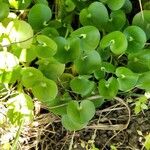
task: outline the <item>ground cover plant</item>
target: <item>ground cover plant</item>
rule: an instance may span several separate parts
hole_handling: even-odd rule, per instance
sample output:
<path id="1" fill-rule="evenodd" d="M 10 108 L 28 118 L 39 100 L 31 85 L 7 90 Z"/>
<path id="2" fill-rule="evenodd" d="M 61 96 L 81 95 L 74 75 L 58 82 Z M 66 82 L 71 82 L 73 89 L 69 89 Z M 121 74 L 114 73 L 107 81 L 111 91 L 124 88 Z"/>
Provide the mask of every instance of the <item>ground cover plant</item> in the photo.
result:
<path id="1" fill-rule="evenodd" d="M 0 0 L 0 95 L 0 128 L 7 128 L 10 126 L 17 127 L 17 132 L 4 141 L 1 141 L 1 149 L 19 149 L 18 142 L 23 128 L 33 122 L 35 113 L 35 102 L 40 102 L 50 112 L 59 117 L 61 123 L 65 130 L 70 131 L 75 134 L 75 131 L 79 131 L 83 129 L 109 129 L 122 131 L 127 128 L 130 122 L 131 111 L 137 116 L 140 112 L 149 111 L 150 74 L 150 49 L 149 45 L 150 35 L 150 1 L 110 0 L 57 0 L 53 1 L 39 0 Z M 107 109 L 106 104 L 117 101 L 126 108 L 128 118 L 125 124 L 103 126 L 91 124 L 92 120 L 96 118 L 98 111 L 104 108 Z M 142 147 L 148 150 L 150 149 L 149 133 L 143 134 L 140 130 L 138 133 L 144 140 Z M 91 150 L 97 149 L 93 143 L 92 143 Z M 128 104 L 134 105 L 130 111 Z M 117 149 L 112 144 L 110 149 Z M 139 8 L 133 8 L 136 4 Z M 73 148 L 71 143 L 69 149 Z"/>

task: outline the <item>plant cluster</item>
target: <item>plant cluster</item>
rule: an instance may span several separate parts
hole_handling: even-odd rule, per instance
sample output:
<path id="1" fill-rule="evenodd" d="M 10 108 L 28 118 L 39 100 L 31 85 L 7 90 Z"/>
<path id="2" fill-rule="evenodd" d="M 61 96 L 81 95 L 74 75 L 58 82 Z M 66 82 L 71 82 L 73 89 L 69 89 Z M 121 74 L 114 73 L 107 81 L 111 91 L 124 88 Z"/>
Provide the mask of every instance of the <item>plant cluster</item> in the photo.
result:
<path id="1" fill-rule="evenodd" d="M 13 91 L 7 98 L 6 105 L 8 109 L 7 116 L 9 120 L 12 124 L 19 125 L 23 122 L 32 118 L 34 106 L 33 101 L 36 98 L 48 107 L 51 112 L 61 116 L 61 120 L 64 127 L 70 131 L 79 130 L 86 127 L 95 114 L 96 109 L 100 107 L 105 101 L 113 100 L 116 96 L 129 97 L 137 94 L 139 90 L 142 93 L 150 91 L 150 49 L 147 43 L 150 39 L 150 17 L 149 2 L 143 2 L 143 9 L 134 15 L 132 20 L 127 19 L 132 11 L 132 4 L 130 0 L 101 0 L 97 1 L 87 0 L 57 0 L 50 2 L 43 0 L 0 0 L 0 76 L 1 96 L 3 98 L 2 91 Z M 144 96 L 139 103 L 144 103 L 143 105 L 144 109 L 148 109 Z M 136 103 L 137 113 L 141 111 L 141 107 L 137 109 L 138 103 Z"/>

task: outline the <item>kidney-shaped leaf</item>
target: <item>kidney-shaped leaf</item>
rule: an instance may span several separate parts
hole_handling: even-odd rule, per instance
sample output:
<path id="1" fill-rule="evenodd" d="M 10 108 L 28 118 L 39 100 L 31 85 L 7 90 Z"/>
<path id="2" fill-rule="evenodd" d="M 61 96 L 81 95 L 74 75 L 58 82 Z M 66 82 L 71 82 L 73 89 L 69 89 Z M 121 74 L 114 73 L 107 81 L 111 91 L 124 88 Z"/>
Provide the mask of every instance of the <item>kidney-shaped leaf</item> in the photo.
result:
<path id="1" fill-rule="evenodd" d="M 8 33 L 11 42 L 18 42 L 16 43 L 17 45 L 18 46 L 22 48 L 29 48 L 31 46 L 33 39 L 33 30 L 31 26 L 26 22 L 22 20 L 13 20 L 15 21 L 11 21 L 8 25 L 6 29 L 7 31 L 7 35 Z"/>
<path id="2" fill-rule="evenodd" d="M 129 69 L 124 67 L 118 67 L 116 70 L 116 76 L 118 77 L 117 79 L 119 83 L 119 89 L 122 91 L 128 91 L 134 88 L 135 88 L 136 85 L 139 77 L 138 74 L 137 74 L 133 72 Z"/>
<path id="3" fill-rule="evenodd" d="M 67 114 L 72 121 L 75 122 L 82 124 L 84 124 L 88 122 L 88 121 L 92 119 L 92 118 L 95 114 L 95 107 L 93 103 L 94 102 L 92 102 L 88 100 L 82 100 L 80 104 L 76 101 L 69 102 L 67 108 Z"/>
<path id="4" fill-rule="evenodd" d="M 28 22 L 30 23 L 34 30 L 39 30 L 43 28 L 45 23 L 51 19 L 52 15 L 51 9 L 46 5 L 41 3 L 37 3 L 39 4 L 35 4 L 30 10 L 28 16 Z"/>
<path id="5" fill-rule="evenodd" d="M 145 32 L 147 36 L 147 39 L 150 39 L 150 24 L 149 26 L 150 22 L 150 10 L 144 10 L 142 11 L 141 11 L 134 16 L 132 23 L 134 25 L 136 25 L 142 28 Z"/>
<path id="6" fill-rule="evenodd" d="M 42 58 L 47 58 L 52 56 L 56 54 L 57 48 L 57 44 L 54 42 L 56 41 L 54 41 L 50 38 L 45 35 L 38 35 L 36 38 L 38 42 L 39 45 L 37 47 L 36 45 L 37 55 Z"/>
<path id="7" fill-rule="evenodd" d="M 80 56 L 80 42 L 79 38 L 76 37 L 72 38 L 65 39 L 64 37 L 58 37 L 56 38 L 55 39 L 55 40 L 58 46 L 58 48 L 57 52 L 54 57 L 59 61 L 62 63 L 66 63 L 74 61 L 74 60 Z"/>
<path id="8" fill-rule="evenodd" d="M 27 88 L 31 88 L 34 84 L 34 83 L 38 81 L 38 80 L 43 78 L 43 75 L 40 70 L 37 69 L 32 67 L 25 67 L 27 68 L 23 68 L 21 72 L 22 77 L 21 81 L 24 87 L 25 86 Z"/>
<path id="9" fill-rule="evenodd" d="M 62 118 L 61 123 L 62 121 L 62 124 L 67 130 L 72 131 L 80 130 L 85 127 L 87 127 L 85 126 L 89 123 L 80 124 L 82 123 L 75 122 L 70 119 L 71 118 L 67 116 L 69 115 L 63 115 Z"/>
<path id="10" fill-rule="evenodd" d="M 125 0 L 107 0 L 106 2 L 108 6 L 111 10 L 119 10 L 122 6 L 123 8 L 123 6 L 125 2 Z"/>
<path id="11" fill-rule="evenodd" d="M 42 79 L 41 81 L 39 77 L 39 81 L 35 82 L 33 88 L 32 86 L 32 91 L 35 97 L 37 98 L 44 103 L 45 101 L 45 103 L 54 99 L 55 99 L 55 98 L 57 95 L 58 91 L 56 83 L 52 80 L 48 79 Z"/>
<path id="12" fill-rule="evenodd" d="M 116 11 L 112 11 L 110 15 L 110 18 L 106 26 L 105 25 L 105 30 L 108 32 L 116 31 L 117 30 L 121 30 L 123 26 L 124 26 L 126 22 L 126 18 L 125 14 L 122 10 L 118 10 Z"/>
<path id="13" fill-rule="evenodd" d="M 90 74 L 92 73 L 99 68 L 100 68 L 101 62 L 101 58 L 98 52 L 94 50 L 93 51 L 87 52 L 82 55 L 77 59 L 75 61 L 75 67 L 76 71 L 80 74 Z"/>
<path id="14" fill-rule="evenodd" d="M 145 72 L 150 70 L 150 49 L 142 49 L 144 50 L 140 50 L 139 52 L 128 55 L 128 67 L 135 72 Z"/>
<path id="15" fill-rule="evenodd" d="M 76 37 L 80 38 L 81 47 L 83 51 L 88 51 L 93 50 L 98 46 L 100 38 L 100 34 L 98 29 L 96 27 L 92 26 L 84 26 L 86 27 L 82 27 L 76 30 L 71 33 L 71 37 Z"/>
<path id="16" fill-rule="evenodd" d="M 100 43 L 101 48 L 104 49 L 108 47 L 110 47 L 110 49 L 114 54 L 119 55 L 125 52 L 127 48 L 128 42 L 127 44 L 127 40 L 125 36 L 122 32 L 118 31 L 113 31 L 115 32 L 112 32 L 108 34 L 103 37 Z"/>
<path id="17" fill-rule="evenodd" d="M 102 30 L 105 26 L 108 21 L 109 17 L 108 19 L 108 12 L 104 4 L 100 2 L 94 2 L 90 4 L 88 8 L 83 9 L 80 13 L 80 21 L 82 25 L 92 25 L 96 27 L 100 30 Z"/>
<path id="18" fill-rule="evenodd" d="M 146 40 L 146 35 L 145 33 L 140 27 L 136 26 L 128 26 L 124 31 L 123 33 L 125 34 L 128 40 L 128 46 L 127 51 L 133 53 L 131 52 L 136 52 L 138 50 L 143 48 L 145 44 L 147 39 Z"/>
<path id="19" fill-rule="evenodd" d="M 83 76 L 78 76 L 80 77 L 75 77 L 72 81 L 71 79 L 70 86 L 71 88 L 75 93 L 83 95 L 81 96 L 83 97 L 91 93 L 93 90 L 95 86 L 95 83 L 93 81 L 89 81 L 88 79 Z"/>
<path id="20" fill-rule="evenodd" d="M 107 82 L 105 79 L 101 79 L 99 82 L 98 89 L 101 96 L 106 99 L 110 99 L 114 98 L 117 94 L 119 86 L 117 79 L 113 77 L 109 78 Z"/>

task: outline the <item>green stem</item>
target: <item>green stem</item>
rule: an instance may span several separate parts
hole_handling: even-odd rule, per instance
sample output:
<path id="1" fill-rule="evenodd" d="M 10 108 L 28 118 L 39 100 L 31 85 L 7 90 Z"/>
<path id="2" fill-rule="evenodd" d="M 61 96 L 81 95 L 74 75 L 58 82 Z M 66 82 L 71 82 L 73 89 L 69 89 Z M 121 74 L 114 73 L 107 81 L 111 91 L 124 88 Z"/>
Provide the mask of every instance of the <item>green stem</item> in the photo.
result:
<path id="1" fill-rule="evenodd" d="M 11 150 L 16 150 L 17 145 L 19 138 L 20 135 L 23 127 L 24 121 L 25 120 L 22 120 L 18 130 L 16 136 L 12 145 Z"/>

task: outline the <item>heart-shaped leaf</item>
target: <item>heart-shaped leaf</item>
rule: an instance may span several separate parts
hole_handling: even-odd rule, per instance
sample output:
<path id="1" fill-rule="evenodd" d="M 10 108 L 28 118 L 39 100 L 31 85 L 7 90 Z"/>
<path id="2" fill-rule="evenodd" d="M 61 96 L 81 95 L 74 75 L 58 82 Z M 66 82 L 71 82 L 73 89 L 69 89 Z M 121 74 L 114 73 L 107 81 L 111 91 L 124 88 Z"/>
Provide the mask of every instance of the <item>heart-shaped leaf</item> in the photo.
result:
<path id="1" fill-rule="evenodd" d="M 8 25 L 6 30 L 11 42 L 18 42 L 16 43 L 17 45 L 18 46 L 22 48 L 29 48 L 31 46 L 33 39 L 33 30 L 31 26 L 26 22 L 22 20 L 13 20 L 15 21 L 11 21 Z"/>
<path id="2" fill-rule="evenodd" d="M 149 18 L 150 14 L 150 10 L 144 10 L 142 11 L 141 11 L 135 15 L 133 19 L 132 24 L 140 27 L 144 30 L 147 36 L 147 39 L 150 39 L 150 25 L 149 27 L 150 21 L 150 16 Z"/>
<path id="3" fill-rule="evenodd" d="M 126 22 L 126 18 L 125 14 L 122 10 L 118 10 L 116 11 L 112 11 L 110 15 L 110 19 L 108 21 L 107 25 L 105 26 L 105 30 L 108 32 L 116 31 L 117 30 L 121 30 L 123 26 L 124 26 Z"/>
<path id="4" fill-rule="evenodd" d="M 46 23 L 51 19 L 52 15 L 51 9 L 46 5 L 41 3 L 37 3 L 39 4 L 35 4 L 30 10 L 28 14 L 28 21 L 31 25 L 34 30 L 39 30 L 44 27 L 45 22 Z"/>
<path id="5" fill-rule="evenodd" d="M 123 7 L 123 6 L 125 2 L 125 0 L 112 0 L 114 1 L 110 0 L 107 0 L 106 2 L 108 6 L 111 10 L 118 10 Z"/>
<path id="6" fill-rule="evenodd" d="M 53 58 L 48 59 L 50 60 L 41 60 L 38 62 L 39 66 L 38 69 L 41 70 L 42 73 L 48 78 L 54 80 L 56 80 L 61 76 L 65 69 L 65 65 L 59 62 Z"/>
<path id="7" fill-rule="evenodd" d="M 85 26 L 86 25 L 92 25 L 96 27 L 101 30 L 103 29 L 108 21 L 109 17 L 108 19 L 108 12 L 104 4 L 100 2 L 94 2 L 90 4 L 88 8 L 83 9 L 80 13 L 80 20 L 81 24 Z"/>
<path id="8" fill-rule="evenodd" d="M 93 81 L 89 81 L 88 79 L 83 76 L 77 76 L 79 77 L 75 77 L 72 81 L 71 79 L 70 86 L 71 88 L 75 93 L 80 94 L 81 94 L 82 97 L 89 95 L 94 89 L 95 87 L 95 83 Z"/>
<path id="9" fill-rule="evenodd" d="M 128 43 L 127 44 L 127 40 L 125 36 L 122 32 L 118 31 L 113 31 L 115 32 L 112 32 L 108 34 L 103 37 L 100 43 L 101 48 L 104 49 L 108 47 L 110 47 L 110 49 L 114 54 L 118 55 L 122 54 L 126 51 Z"/>
<path id="10" fill-rule="evenodd" d="M 47 102 L 52 100 L 55 99 L 56 95 L 57 96 L 58 91 L 56 83 L 52 80 L 46 79 L 42 79 L 41 81 L 39 77 L 39 81 L 35 82 L 33 88 L 32 86 L 32 91 L 35 97 L 37 98 L 44 103 L 48 103 Z"/>
<path id="11" fill-rule="evenodd" d="M 36 38 L 39 44 L 37 47 L 36 45 L 37 55 L 42 58 L 47 58 L 52 56 L 56 54 L 57 48 L 57 44 L 54 42 L 56 41 L 54 41 L 50 38 L 44 35 L 38 35 Z"/>
<path id="12" fill-rule="evenodd" d="M 116 76 L 119 78 L 117 78 L 119 85 L 119 89 L 122 91 L 128 91 L 134 88 L 135 88 L 136 85 L 139 77 L 138 74 L 134 73 L 129 69 L 124 67 L 118 67 L 116 70 Z"/>
<path id="13" fill-rule="evenodd" d="M 78 73 L 82 75 L 85 74 L 90 74 L 92 73 L 99 68 L 100 68 L 101 62 L 101 58 L 98 52 L 94 50 L 93 51 L 87 52 L 83 54 L 77 59 L 75 60 L 74 65 L 75 63 L 75 68 Z"/>
<path id="14" fill-rule="evenodd" d="M 112 64 L 108 62 L 102 62 L 101 65 L 101 70 L 108 73 L 114 73 L 115 71 L 115 66 Z"/>
<path id="15" fill-rule="evenodd" d="M 99 82 L 98 89 L 101 96 L 106 99 L 110 99 L 114 98 L 117 94 L 119 86 L 117 79 L 113 77 L 109 78 L 107 82 L 105 79 L 101 79 Z"/>
<path id="16" fill-rule="evenodd" d="M 142 49 L 144 50 L 140 50 L 139 52 L 128 55 L 128 67 L 135 72 L 145 72 L 150 70 L 150 50 L 148 49 Z"/>
<path id="17" fill-rule="evenodd" d="M 86 127 L 86 126 L 88 123 L 81 124 L 77 122 L 72 121 L 68 116 L 69 115 L 63 115 L 62 120 L 61 121 L 63 126 L 68 130 L 73 131 L 80 130 L 85 127 Z"/>
<path id="18" fill-rule="evenodd" d="M 0 10 L 0 21 L 1 21 L 6 18 L 7 18 L 8 15 L 10 10 L 9 9 L 9 5 L 6 3 L 0 2 L 1 9 Z"/>
<path id="19" fill-rule="evenodd" d="M 93 103 L 91 101 L 87 100 L 83 100 L 80 104 L 76 101 L 72 101 L 68 103 L 67 110 L 67 114 L 70 119 L 74 122 L 76 122 L 80 124 L 84 124 L 88 122 L 88 121 L 92 119 L 92 118 L 95 114 L 95 107 Z"/>
<path id="20" fill-rule="evenodd" d="M 55 40 L 58 46 L 58 48 L 57 52 L 54 57 L 59 61 L 62 63 L 66 63 L 74 61 L 74 60 L 80 56 L 80 42 L 79 38 L 75 37 L 76 38 L 72 38 L 66 39 L 62 37 L 57 37 Z"/>
<path id="21" fill-rule="evenodd" d="M 21 72 L 22 78 L 21 80 L 24 87 L 25 86 L 26 88 L 30 88 L 36 83 L 34 82 L 40 81 L 38 80 L 43 78 L 43 75 L 40 70 L 37 69 L 32 67 L 25 67 L 27 68 L 23 68 Z"/>
<path id="22" fill-rule="evenodd" d="M 76 37 L 80 38 L 81 49 L 84 51 L 89 51 L 93 50 L 98 46 L 100 38 L 100 34 L 98 29 L 96 27 L 92 26 L 84 26 L 86 27 L 82 27 L 76 30 L 71 33 L 71 37 Z"/>
<path id="23" fill-rule="evenodd" d="M 128 40 L 128 46 L 127 51 L 131 53 L 143 48 L 146 42 L 147 41 L 145 32 L 139 27 L 137 26 L 128 26 L 124 31 L 123 33 L 125 34 Z"/>

